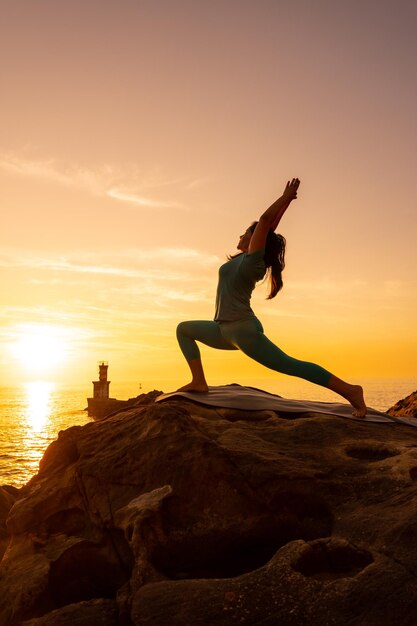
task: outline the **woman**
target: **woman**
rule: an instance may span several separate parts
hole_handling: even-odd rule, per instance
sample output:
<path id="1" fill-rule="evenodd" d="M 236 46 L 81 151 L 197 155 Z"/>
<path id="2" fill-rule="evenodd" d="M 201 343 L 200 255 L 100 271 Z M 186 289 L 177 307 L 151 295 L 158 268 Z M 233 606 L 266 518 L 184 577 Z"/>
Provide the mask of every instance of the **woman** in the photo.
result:
<path id="1" fill-rule="evenodd" d="M 359 417 L 366 416 L 366 407 L 361 386 L 347 383 L 316 364 L 298 360 L 287 355 L 264 335 L 261 323 L 255 316 L 250 306 L 250 298 L 256 284 L 268 271 L 271 289 L 268 298 L 273 298 L 282 287 L 282 271 L 284 267 L 285 239 L 274 232 L 290 203 L 296 198 L 300 182 L 297 178 L 287 183 L 283 195 L 268 208 L 255 223 L 251 225 L 239 239 L 238 247 L 240 253 L 230 258 L 228 262 L 220 267 L 216 301 L 216 311 L 214 321 L 193 321 L 181 322 L 177 329 L 177 337 L 182 351 L 189 365 L 193 380 L 178 391 L 208 392 L 208 389 L 196 340 L 217 349 L 234 350 L 239 349 L 253 359 L 273 370 L 302 378 L 331 389 L 349 401 L 353 407 L 353 415 Z"/>

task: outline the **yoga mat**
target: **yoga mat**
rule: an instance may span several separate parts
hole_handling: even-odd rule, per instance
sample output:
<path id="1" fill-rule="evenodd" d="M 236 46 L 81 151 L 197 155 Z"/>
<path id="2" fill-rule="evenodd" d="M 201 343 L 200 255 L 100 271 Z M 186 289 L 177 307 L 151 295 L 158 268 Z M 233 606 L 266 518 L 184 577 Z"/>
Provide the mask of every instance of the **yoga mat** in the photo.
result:
<path id="1" fill-rule="evenodd" d="M 284 398 L 260 389 L 234 384 L 219 386 L 210 386 L 209 391 L 204 393 L 179 391 L 163 394 L 156 398 L 154 402 L 161 402 L 169 400 L 182 398 L 205 405 L 217 407 L 239 409 L 250 411 L 270 410 L 285 413 L 312 413 L 325 414 L 367 422 L 390 423 L 399 423 L 416 427 L 417 419 L 412 417 L 405 417 L 393 416 L 369 407 L 366 417 L 361 418 L 352 416 L 352 406 L 347 403 L 310 401 Z"/>

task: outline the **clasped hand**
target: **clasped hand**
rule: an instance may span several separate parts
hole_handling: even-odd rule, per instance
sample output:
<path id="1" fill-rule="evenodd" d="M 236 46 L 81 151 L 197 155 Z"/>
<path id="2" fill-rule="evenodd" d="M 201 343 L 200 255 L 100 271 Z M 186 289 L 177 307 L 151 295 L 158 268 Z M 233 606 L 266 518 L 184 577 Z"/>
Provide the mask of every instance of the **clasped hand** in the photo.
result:
<path id="1" fill-rule="evenodd" d="M 287 182 L 283 195 L 287 198 L 291 200 L 295 199 L 297 198 L 297 194 L 298 188 L 300 184 L 300 180 L 297 178 L 293 178 L 292 180 Z"/>

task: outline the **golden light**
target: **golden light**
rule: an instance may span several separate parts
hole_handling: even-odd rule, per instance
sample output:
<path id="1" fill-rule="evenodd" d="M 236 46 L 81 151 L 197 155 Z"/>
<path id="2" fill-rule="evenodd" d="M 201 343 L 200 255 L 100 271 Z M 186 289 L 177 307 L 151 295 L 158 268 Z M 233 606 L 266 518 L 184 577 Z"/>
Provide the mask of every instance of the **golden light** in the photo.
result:
<path id="1" fill-rule="evenodd" d="M 51 394 L 54 388 L 54 384 L 46 382 L 40 381 L 38 382 L 26 383 L 26 419 L 29 427 L 32 432 L 40 432 L 49 419 L 51 411 Z"/>
<path id="2" fill-rule="evenodd" d="M 55 387 L 52 383 L 40 381 L 36 382 L 26 383 L 25 388 L 26 395 L 24 408 L 23 435 L 21 445 L 21 452 L 25 460 L 24 465 L 28 480 L 37 470 L 39 465 L 39 461 L 48 442 L 48 434 L 51 424 L 52 402 L 52 393 Z"/>
<path id="3" fill-rule="evenodd" d="M 15 332 L 16 340 L 11 346 L 12 355 L 26 368 L 31 369 L 37 373 L 45 373 L 50 371 L 55 367 L 64 361 L 67 352 L 69 347 L 66 330 L 61 328 L 50 325 L 32 324 L 19 327 Z"/>

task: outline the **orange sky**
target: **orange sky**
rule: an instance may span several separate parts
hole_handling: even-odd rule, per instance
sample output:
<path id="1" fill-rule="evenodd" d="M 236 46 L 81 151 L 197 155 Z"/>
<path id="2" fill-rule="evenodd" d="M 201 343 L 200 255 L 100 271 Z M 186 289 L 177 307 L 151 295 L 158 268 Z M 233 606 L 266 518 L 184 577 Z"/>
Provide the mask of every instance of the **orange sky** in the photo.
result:
<path id="1" fill-rule="evenodd" d="M 212 319 L 218 265 L 234 250 L 239 235 L 281 192 L 288 177 L 301 178 L 299 197 L 284 218 L 280 230 L 289 241 L 283 290 L 275 300 L 266 302 L 266 286 L 259 287 L 253 305 L 269 337 L 290 354 L 317 362 L 341 376 L 413 376 L 417 374 L 415 318 L 416 304 L 416 138 L 417 82 L 415 78 L 417 7 L 414 1 L 278 1 L 97 0 L 62 2 L 2 2 L 0 35 L 2 112 L 0 123 L 0 343 L 0 376 L 3 384 L 40 377 L 79 384 L 92 379 L 99 358 L 110 361 L 113 379 L 147 381 L 160 388 L 189 381 L 186 366 L 176 344 L 175 327 L 181 319 Z M 238 354 L 202 349 L 211 383 L 276 376 Z"/>

